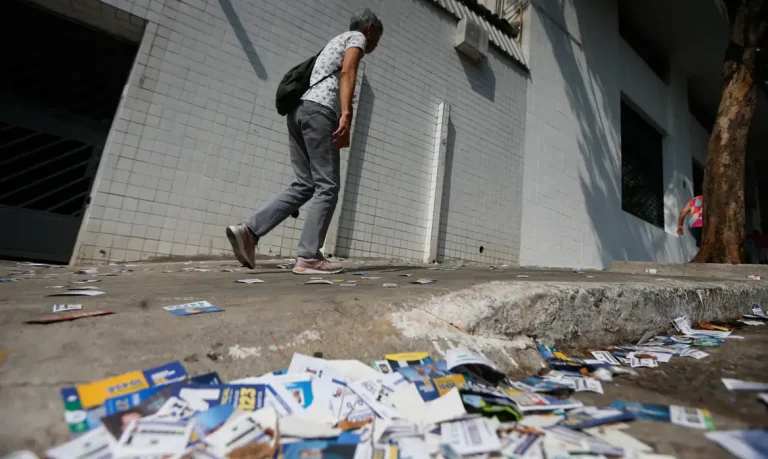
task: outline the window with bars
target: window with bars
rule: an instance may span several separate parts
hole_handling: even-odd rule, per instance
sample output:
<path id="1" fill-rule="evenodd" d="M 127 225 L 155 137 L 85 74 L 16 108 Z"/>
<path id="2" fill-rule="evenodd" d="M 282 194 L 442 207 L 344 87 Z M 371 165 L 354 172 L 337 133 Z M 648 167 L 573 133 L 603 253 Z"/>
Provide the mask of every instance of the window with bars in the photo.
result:
<path id="1" fill-rule="evenodd" d="M 663 155 L 662 151 L 663 136 L 649 123 L 626 103 L 622 101 L 621 106 L 621 155 L 622 177 L 622 209 L 631 214 L 660 228 L 664 228 L 663 185 Z"/>

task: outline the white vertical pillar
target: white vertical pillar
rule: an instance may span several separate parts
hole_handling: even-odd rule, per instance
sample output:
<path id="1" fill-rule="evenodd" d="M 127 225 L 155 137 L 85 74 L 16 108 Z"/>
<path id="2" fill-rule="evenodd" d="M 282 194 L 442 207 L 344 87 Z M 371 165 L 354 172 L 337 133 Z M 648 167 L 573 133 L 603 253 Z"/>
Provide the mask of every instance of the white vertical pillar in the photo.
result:
<path id="1" fill-rule="evenodd" d="M 324 255 L 332 254 L 336 255 L 341 217 L 345 203 L 345 195 L 346 185 L 349 167 L 349 159 L 351 147 L 354 143 L 355 130 L 361 89 L 364 72 L 365 63 L 361 61 L 356 77 L 356 81 L 353 102 L 353 117 L 351 126 L 350 143 L 350 148 L 340 150 L 341 159 L 340 163 L 340 187 L 338 204 L 332 217 L 322 250 Z"/>
<path id="2" fill-rule="evenodd" d="M 434 147 L 432 153 L 432 163 L 429 175 L 429 188 L 427 212 L 427 223 L 423 256 L 423 261 L 427 263 L 436 261 L 438 245 L 440 216 L 445 174 L 446 154 L 448 135 L 448 127 L 450 111 L 450 105 L 443 101 L 438 106 L 436 120 L 436 129 L 434 139 Z"/>

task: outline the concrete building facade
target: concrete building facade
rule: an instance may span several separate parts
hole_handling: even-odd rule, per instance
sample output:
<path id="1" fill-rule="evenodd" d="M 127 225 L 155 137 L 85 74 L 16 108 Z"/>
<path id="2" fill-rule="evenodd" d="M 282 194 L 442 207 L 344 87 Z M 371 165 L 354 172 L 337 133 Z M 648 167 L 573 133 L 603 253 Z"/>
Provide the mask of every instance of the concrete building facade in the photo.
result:
<path id="1" fill-rule="evenodd" d="M 323 251 L 347 257 L 378 257 L 436 261 L 455 259 L 495 264 L 604 268 L 613 260 L 687 261 L 694 253 L 692 238 L 675 236 L 677 212 L 694 193 L 692 158 L 702 161 L 709 133 L 690 112 L 692 64 L 677 65 L 676 56 L 670 55 L 667 75 L 661 79 L 619 33 L 619 1 L 548 0 L 494 3 L 495 12 L 514 15 L 513 27 L 505 27 L 470 0 L 259 0 L 12 0 L 40 8 L 135 44 L 136 53 L 101 145 L 84 211 L 76 215 L 77 233 L 68 249 L 47 258 L 83 263 L 132 261 L 177 256 L 220 256 L 230 252 L 223 227 L 243 219 L 292 181 L 285 122 L 274 110 L 274 92 L 285 71 L 319 51 L 329 39 L 347 29 L 350 15 L 365 6 L 379 13 L 386 29 L 377 51 L 364 59 L 358 81 L 351 148 L 342 152 L 342 195 Z M 649 123 L 661 138 L 663 221 L 652 224 L 625 211 L 622 202 L 622 112 L 628 107 Z M 487 58 L 478 64 L 454 49 L 457 23 L 464 18 L 478 23 L 489 35 Z M 304 219 L 288 219 L 260 242 L 259 255 L 293 257 Z M 20 223 L 5 231 L 3 253 L 22 258 L 27 249 L 12 248 L 30 220 L 16 216 L 34 211 L 0 203 L 0 209 Z M 727 25 L 714 6 L 699 19 L 727 32 Z M 0 114 L 6 117 L 24 101 L 17 100 Z M 42 249 L 30 257 L 45 260 Z"/>

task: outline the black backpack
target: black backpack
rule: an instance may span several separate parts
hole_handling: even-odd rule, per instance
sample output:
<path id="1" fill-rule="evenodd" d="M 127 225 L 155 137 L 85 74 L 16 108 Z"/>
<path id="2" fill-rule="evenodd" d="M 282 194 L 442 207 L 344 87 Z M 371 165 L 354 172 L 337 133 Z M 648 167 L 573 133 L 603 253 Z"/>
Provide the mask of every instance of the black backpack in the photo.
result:
<path id="1" fill-rule="evenodd" d="M 287 72 L 282 79 L 277 88 L 275 103 L 277 111 L 281 116 L 284 116 L 293 110 L 298 104 L 301 98 L 305 92 L 339 71 L 339 69 L 325 76 L 314 84 L 310 86 L 310 80 L 316 59 L 322 51 L 321 52 L 294 67 Z"/>

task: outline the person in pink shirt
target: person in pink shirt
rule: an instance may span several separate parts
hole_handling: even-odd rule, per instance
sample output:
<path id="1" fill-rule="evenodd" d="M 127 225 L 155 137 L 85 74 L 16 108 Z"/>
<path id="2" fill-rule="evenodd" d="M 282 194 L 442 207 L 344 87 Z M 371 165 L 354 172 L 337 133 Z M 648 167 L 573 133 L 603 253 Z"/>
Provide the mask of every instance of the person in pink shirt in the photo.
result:
<path id="1" fill-rule="evenodd" d="M 684 231 L 683 225 L 689 213 L 688 222 L 689 231 L 696 241 L 696 247 L 701 248 L 703 220 L 703 196 L 696 196 L 690 200 L 680 213 L 677 232 L 678 235 L 682 235 Z"/>

